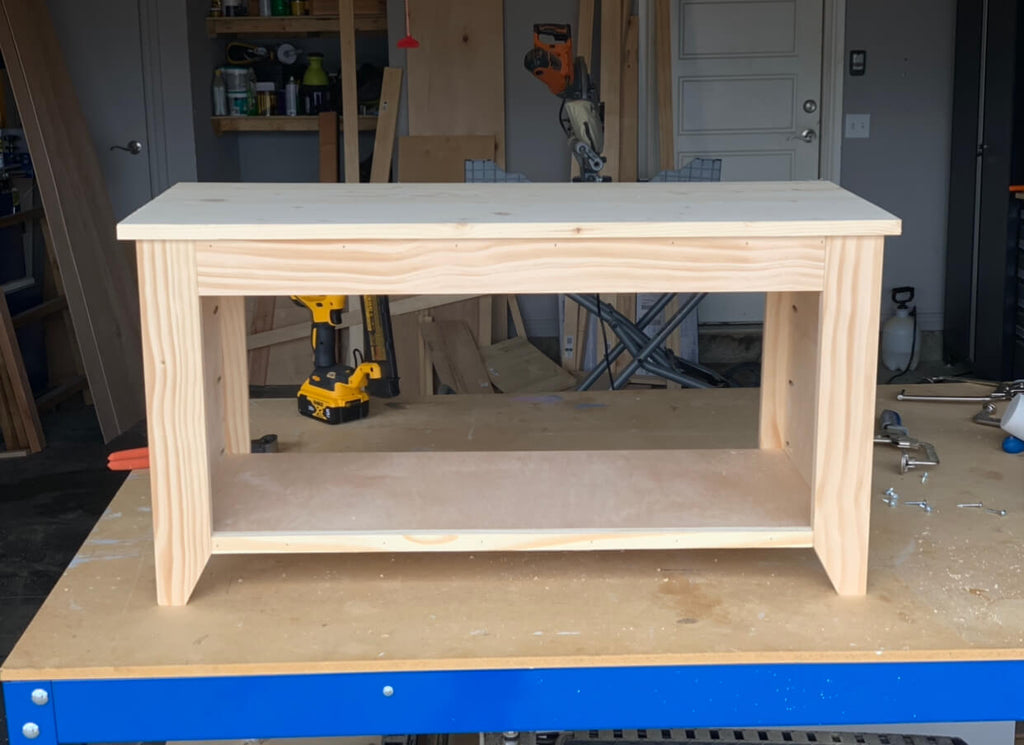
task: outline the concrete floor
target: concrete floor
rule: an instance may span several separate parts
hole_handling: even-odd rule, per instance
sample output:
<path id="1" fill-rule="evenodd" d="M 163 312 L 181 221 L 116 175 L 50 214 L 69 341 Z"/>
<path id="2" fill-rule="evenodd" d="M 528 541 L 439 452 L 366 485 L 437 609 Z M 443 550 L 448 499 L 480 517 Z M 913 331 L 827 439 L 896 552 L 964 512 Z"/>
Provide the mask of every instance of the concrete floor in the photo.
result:
<path id="1" fill-rule="evenodd" d="M 24 458 L 0 460 L 0 664 L 4 660 L 126 477 L 106 470 L 106 458 L 109 451 L 145 445 L 144 427 L 139 425 L 109 445 L 104 445 L 93 408 L 70 403 L 42 418 L 48 447 L 41 453 Z M 0 745 L 7 745 L 8 739 L 2 697 L 0 693 Z"/>

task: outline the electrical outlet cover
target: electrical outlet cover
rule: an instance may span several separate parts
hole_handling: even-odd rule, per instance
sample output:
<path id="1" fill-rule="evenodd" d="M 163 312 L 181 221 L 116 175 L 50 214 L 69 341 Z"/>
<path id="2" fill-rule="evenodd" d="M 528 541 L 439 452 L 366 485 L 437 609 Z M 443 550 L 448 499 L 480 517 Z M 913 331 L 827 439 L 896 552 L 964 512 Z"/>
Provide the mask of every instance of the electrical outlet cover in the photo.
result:
<path id="1" fill-rule="evenodd" d="M 849 139 L 858 138 L 870 138 L 870 114 L 847 114 L 845 118 L 845 137 Z"/>

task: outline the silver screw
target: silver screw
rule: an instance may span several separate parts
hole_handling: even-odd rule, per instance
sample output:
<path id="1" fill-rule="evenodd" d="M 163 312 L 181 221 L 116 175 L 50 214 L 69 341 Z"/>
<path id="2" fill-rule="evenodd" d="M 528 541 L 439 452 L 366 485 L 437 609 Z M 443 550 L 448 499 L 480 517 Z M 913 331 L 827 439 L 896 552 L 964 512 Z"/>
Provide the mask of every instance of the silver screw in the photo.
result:
<path id="1" fill-rule="evenodd" d="M 921 484 L 926 484 L 929 476 L 929 473 L 926 471 L 922 473 L 921 480 Z"/>
<path id="2" fill-rule="evenodd" d="M 983 508 L 984 505 L 979 502 L 977 503 L 961 503 L 957 504 L 957 508 Z"/>
<path id="3" fill-rule="evenodd" d="M 986 512 L 996 515 L 1001 516 L 1005 516 L 1008 512 L 1004 509 L 1000 509 L 986 508 Z"/>
<path id="4" fill-rule="evenodd" d="M 393 686 L 387 685 L 383 687 L 382 692 L 385 697 L 390 697 L 394 695 L 394 691 Z"/>
<path id="5" fill-rule="evenodd" d="M 911 506 L 916 506 L 921 507 L 924 511 L 932 513 L 933 509 L 926 501 L 922 500 L 923 501 L 911 501 L 905 502 L 906 505 Z"/>
<path id="6" fill-rule="evenodd" d="M 885 490 L 884 494 L 892 498 L 898 498 L 898 495 L 892 487 L 890 487 Z"/>
<path id="7" fill-rule="evenodd" d="M 22 734 L 27 739 L 35 739 L 39 737 L 40 733 L 39 726 L 33 722 L 27 722 L 22 727 Z"/>
<path id="8" fill-rule="evenodd" d="M 45 689 L 37 688 L 32 691 L 30 695 L 33 703 L 39 706 L 42 706 L 47 704 L 49 700 L 49 694 Z"/>

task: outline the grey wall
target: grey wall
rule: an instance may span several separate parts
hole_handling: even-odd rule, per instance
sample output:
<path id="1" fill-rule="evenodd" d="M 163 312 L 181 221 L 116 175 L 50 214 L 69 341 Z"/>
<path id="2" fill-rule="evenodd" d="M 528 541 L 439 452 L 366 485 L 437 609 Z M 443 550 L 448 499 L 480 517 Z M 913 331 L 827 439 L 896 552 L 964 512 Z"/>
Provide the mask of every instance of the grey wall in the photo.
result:
<path id="1" fill-rule="evenodd" d="M 192 130 L 196 162 L 196 180 L 201 181 L 216 181 L 229 182 L 241 180 L 239 150 L 236 138 L 232 136 L 216 137 L 211 124 L 212 110 L 212 90 L 213 70 L 222 63 L 225 45 L 222 40 L 210 39 L 206 29 L 206 16 L 209 10 L 209 0 L 186 0 L 187 18 L 187 37 L 190 85 L 192 92 Z"/>
<path id="2" fill-rule="evenodd" d="M 843 140 L 841 185 L 903 218 L 903 236 L 887 240 L 884 279 L 885 291 L 894 286 L 913 285 L 918 288 L 919 321 L 923 329 L 942 328 L 946 211 L 951 119 L 955 0 L 848 0 L 847 7 L 846 49 L 867 49 L 867 71 L 865 76 L 845 78 L 844 113 L 871 114 L 871 138 Z"/>

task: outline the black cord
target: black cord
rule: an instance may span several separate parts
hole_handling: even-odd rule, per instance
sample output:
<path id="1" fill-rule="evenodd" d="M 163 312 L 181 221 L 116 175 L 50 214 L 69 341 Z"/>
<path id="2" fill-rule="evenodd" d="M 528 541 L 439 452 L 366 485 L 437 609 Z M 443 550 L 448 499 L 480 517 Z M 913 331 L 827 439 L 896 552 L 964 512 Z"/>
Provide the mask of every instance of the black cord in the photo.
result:
<path id="1" fill-rule="evenodd" d="M 887 384 L 891 384 L 893 381 L 909 372 L 913 363 L 914 354 L 916 350 L 917 320 L 917 312 L 916 307 L 911 312 L 913 319 L 912 343 L 910 353 L 906 367 L 902 371 L 898 372 L 888 379 Z"/>
<path id="2" fill-rule="evenodd" d="M 614 379 L 612 375 L 611 366 L 609 359 L 610 354 L 606 328 L 603 319 L 601 299 L 599 294 L 595 295 L 597 306 L 598 321 L 601 329 L 604 349 L 604 361 L 610 384 L 610 390 L 614 390 Z"/>

